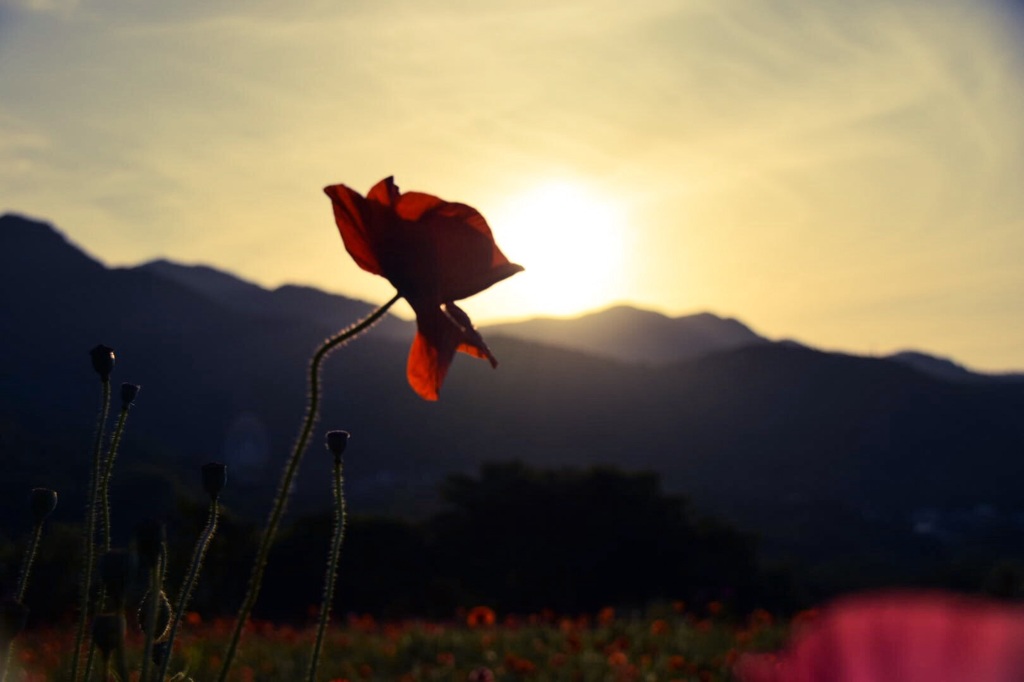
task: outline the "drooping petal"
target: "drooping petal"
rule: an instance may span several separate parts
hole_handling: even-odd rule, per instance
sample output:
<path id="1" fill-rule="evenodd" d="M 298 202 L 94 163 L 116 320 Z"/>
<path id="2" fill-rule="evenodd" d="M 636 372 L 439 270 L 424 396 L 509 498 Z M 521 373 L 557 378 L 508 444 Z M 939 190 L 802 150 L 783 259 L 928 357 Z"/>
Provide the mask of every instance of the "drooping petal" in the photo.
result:
<path id="1" fill-rule="evenodd" d="M 441 307 L 428 308 L 414 303 L 417 316 L 417 333 L 410 351 L 407 367 L 407 376 L 410 384 L 419 395 L 428 400 L 437 400 L 440 390 L 456 352 L 463 352 L 480 359 L 488 360 L 494 368 L 498 365 L 497 360 L 473 325 L 465 312 L 450 302 Z"/>
<path id="2" fill-rule="evenodd" d="M 426 400 L 437 401 L 440 390 L 461 340 L 461 334 L 439 308 L 434 308 L 433 312 L 417 311 L 417 332 L 410 350 L 407 366 L 407 377 L 410 385 L 416 393 Z"/>
<path id="3" fill-rule="evenodd" d="M 331 200 L 335 219 L 347 251 L 361 268 L 373 274 L 383 275 L 378 252 L 379 233 L 373 221 L 374 216 L 366 199 L 345 185 L 325 186 L 324 191 Z"/>
<path id="4" fill-rule="evenodd" d="M 467 314 L 452 302 L 448 302 L 441 307 L 444 313 L 461 332 L 461 341 L 456 350 L 480 359 L 488 360 L 493 368 L 497 367 L 498 361 L 488 347 L 479 333 L 473 325 Z"/>

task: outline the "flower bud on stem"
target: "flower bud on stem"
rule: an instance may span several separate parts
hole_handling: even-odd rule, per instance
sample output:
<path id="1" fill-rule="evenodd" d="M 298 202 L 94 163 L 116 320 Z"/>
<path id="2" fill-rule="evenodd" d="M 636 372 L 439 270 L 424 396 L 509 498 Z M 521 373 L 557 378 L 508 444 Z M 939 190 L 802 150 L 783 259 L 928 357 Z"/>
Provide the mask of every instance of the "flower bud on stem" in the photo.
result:
<path id="1" fill-rule="evenodd" d="M 342 455 L 348 442 L 349 434 L 344 431 L 332 431 L 327 434 L 327 446 L 334 456 L 333 475 L 334 525 L 323 591 L 323 598 L 319 614 L 319 619 L 316 637 L 310 662 L 307 672 L 307 682 L 315 682 L 319 658 L 332 607 L 340 550 L 343 541 L 346 521 L 346 506 L 343 494 Z"/>
<path id="2" fill-rule="evenodd" d="M 270 548 L 275 538 L 284 510 L 292 482 L 308 443 L 311 432 L 319 414 L 321 364 L 332 351 L 371 327 L 382 318 L 388 309 L 402 297 L 397 293 L 393 298 L 363 320 L 327 339 L 315 352 L 311 359 L 308 374 L 309 391 L 307 408 L 299 436 L 291 453 L 285 464 L 269 517 L 253 565 L 245 596 L 237 615 L 233 631 L 223 658 L 223 662 L 217 682 L 226 682 L 235 655 L 242 630 L 252 611 L 260 590 Z"/>
<path id="3" fill-rule="evenodd" d="M 94 442 L 82 544 L 83 565 L 79 588 L 79 615 L 72 658 L 71 682 L 78 682 L 80 659 L 90 612 L 90 593 L 95 561 L 96 537 L 96 505 L 101 475 L 101 449 L 105 426 L 108 418 L 111 394 L 109 375 L 113 367 L 114 355 L 112 350 L 104 346 L 98 346 L 91 351 L 91 355 L 94 368 L 100 376 L 102 387 L 101 407 Z"/>
<path id="4" fill-rule="evenodd" d="M 44 521 L 57 506 L 57 493 L 52 490 L 41 488 L 36 488 L 31 491 L 29 505 L 34 521 L 33 533 L 25 552 L 18 581 L 15 603 L 23 604 L 29 580 L 41 537 Z M 6 682 L 10 659 L 13 652 L 13 640 L 7 644 L 7 651 L 0 670 L 0 682 Z"/>

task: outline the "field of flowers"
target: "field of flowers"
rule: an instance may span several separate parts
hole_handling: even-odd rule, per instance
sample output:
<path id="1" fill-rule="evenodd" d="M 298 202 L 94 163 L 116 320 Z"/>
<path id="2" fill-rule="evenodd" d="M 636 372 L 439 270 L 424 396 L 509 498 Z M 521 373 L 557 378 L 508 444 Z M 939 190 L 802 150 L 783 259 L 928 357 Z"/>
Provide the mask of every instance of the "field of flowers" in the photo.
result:
<path id="1" fill-rule="evenodd" d="M 757 611 L 742 619 L 731 618 L 714 602 L 700 615 L 690 612 L 679 601 L 640 614 L 618 614 L 609 607 L 592 616 L 562 617 L 546 613 L 498 618 L 488 607 L 475 607 L 448 622 L 405 621 L 379 622 L 369 616 L 350 616 L 345 622 L 329 629 L 320 663 L 319 680 L 413 682 L 432 680 L 502 680 L 645 682 L 685 680 L 706 682 L 732 680 L 730 670 L 742 652 L 771 650 L 781 645 L 786 632 L 767 612 Z M 257 620 L 248 624 L 230 680 L 303 680 L 316 626 L 300 628 Z M 198 614 L 189 613 L 177 643 L 170 669 L 196 681 L 215 679 L 232 623 L 229 619 L 204 622 Z M 18 641 L 10 681 L 38 682 L 66 677 L 73 640 L 71 631 L 41 629 L 24 633 Z M 135 670 L 143 643 L 140 634 L 128 635 L 129 665 Z"/>

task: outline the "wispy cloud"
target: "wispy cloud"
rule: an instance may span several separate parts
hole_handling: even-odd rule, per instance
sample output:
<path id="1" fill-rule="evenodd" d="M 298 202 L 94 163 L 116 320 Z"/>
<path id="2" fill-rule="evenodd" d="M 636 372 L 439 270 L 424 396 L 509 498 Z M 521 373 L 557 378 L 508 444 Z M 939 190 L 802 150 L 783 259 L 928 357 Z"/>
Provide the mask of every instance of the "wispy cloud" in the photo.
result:
<path id="1" fill-rule="evenodd" d="M 115 262 L 165 255 L 192 261 L 208 260 L 268 283 L 297 279 L 376 298 L 384 286 L 345 263 L 326 218 L 319 186 L 338 181 L 362 188 L 393 172 L 401 183 L 489 207 L 548 175 L 571 175 L 629 203 L 638 261 L 633 285 L 619 296 L 679 312 L 706 307 L 747 318 L 768 334 L 798 334 L 836 346 L 854 342 L 857 325 L 843 324 L 841 310 L 869 309 L 889 294 L 890 321 L 900 319 L 897 345 L 925 344 L 923 296 L 947 297 L 952 316 L 1024 297 L 1024 276 L 1007 269 L 1008 254 L 1024 254 L 1024 200 L 1018 190 L 1024 167 L 1024 81 L 1018 12 L 1003 0 L 861 1 L 656 0 L 651 2 L 500 0 L 237 2 L 220 0 L 143 3 L 97 0 L 34 5 L 21 0 L 0 44 L 0 165 L 4 179 L 0 199 L 8 208 L 37 210 L 75 229 Z"/>
<path id="2" fill-rule="evenodd" d="M 80 5 L 80 0 L 4 0 L 10 9 L 27 12 L 40 13 L 57 16 L 66 17 L 70 15 Z"/>

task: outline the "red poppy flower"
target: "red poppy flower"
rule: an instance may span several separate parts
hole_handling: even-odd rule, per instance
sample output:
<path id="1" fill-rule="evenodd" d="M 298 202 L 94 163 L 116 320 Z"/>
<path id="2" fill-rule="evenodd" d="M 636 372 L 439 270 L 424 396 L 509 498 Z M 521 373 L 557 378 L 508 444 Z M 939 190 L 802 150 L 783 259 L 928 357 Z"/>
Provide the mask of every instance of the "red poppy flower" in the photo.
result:
<path id="1" fill-rule="evenodd" d="M 347 250 L 362 269 L 387 278 L 416 312 L 417 332 L 410 352 L 407 369 L 409 383 L 420 396 L 434 401 L 457 350 L 497 365 L 497 361 L 465 313 L 453 301 L 469 297 L 522 270 L 521 266 L 509 262 L 495 244 L 490 228 L 478 210 L 463 204 L 448 202 L 431 195 L 417 192 L 401 193 L 390 176 L 376 184 L 365 197 L 344 185 L 328 186 L 324 191 L 332 201 L 336 221 Z"/>
<path id="2" fill-rule="evenodd" d="M 741 659 L 735 672 L 742 682 L 1008 682 L 1024 679 L 1024 608 L 938 593 L 892 593 L 846 598 L 829 607 L 799 631 L 788 650 L 778 655 L 767 654 L 747 655 Z"/>
<path id="3" fill-rule="evenodd" d="M 496 621 L 496 613 L 490 608 L 486 606 L 475 606 L 468 613 L 466 619 L 467 625 L 471 628 L 475 628 L 485 626 L 493 626 Z"/>

